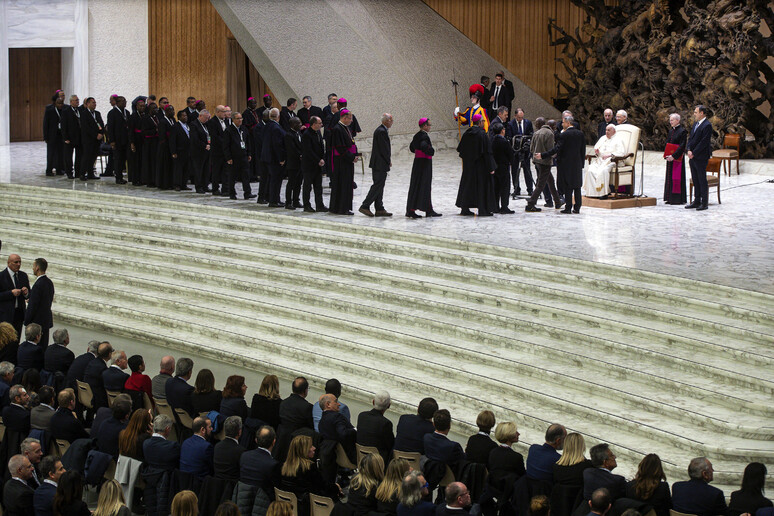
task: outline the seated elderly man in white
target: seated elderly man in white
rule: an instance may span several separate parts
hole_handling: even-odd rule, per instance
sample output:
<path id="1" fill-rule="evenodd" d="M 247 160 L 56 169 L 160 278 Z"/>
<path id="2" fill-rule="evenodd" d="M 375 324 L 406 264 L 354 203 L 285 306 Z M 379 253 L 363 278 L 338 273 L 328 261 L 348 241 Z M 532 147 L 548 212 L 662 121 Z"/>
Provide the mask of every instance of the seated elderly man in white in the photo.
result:
<path id="1" fill-rule="evenodd" d="M 626 149 L 623 141 L 615 136 L 616 132 L 616 126 L 612 124 L 607 125 L 605 135 L 600 138 L 593 148 L 596 156 L 586 169 L 584 176 L 583 189 L 587 197 L 603 197 L 609 194 L 609 177 L 614 165 L 612 158 L 626 156 Z"/>

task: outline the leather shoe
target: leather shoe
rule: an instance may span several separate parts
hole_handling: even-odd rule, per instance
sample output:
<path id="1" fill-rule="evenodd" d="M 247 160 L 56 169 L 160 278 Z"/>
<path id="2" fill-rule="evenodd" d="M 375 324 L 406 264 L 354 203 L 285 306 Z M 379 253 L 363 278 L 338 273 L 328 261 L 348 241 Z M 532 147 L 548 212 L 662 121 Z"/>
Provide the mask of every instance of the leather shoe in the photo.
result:
<path id="1" fill-rule="evenodd" d="M 562 208 L 562 205 L 563 207 L 565 203 L 562 201 L 558 202 L 560 203 L 554 205 L 554 208 L 558 210 Z"/>
<path id="2" fill-rule="evenodd" d="M 414 212 L 416 211 L 408 211 L 405 216 L 409 218 L 416 219 L 418 219 L 422 217 Z"/>
<path id="3" fill-rule="evenodd" d="M 374 215 L 368 207 L 360 207 L 358 211 L 364 215 L 368 217 L 374 217 Z"/>
<path id="4" fill-rule="evenodd" d="M 513 214 L 516 212 L 507 208 L 503 208 L 498 212 L 501 214 Z"/>
<path id="5" fill-rule="evenodd" d="M 574 209 L 572 210 L 573 214 L 579 214 L 579 208 L 578 210 Z"/>
<path id="6" fill-rule="evenodd" d="M 392 213 L 388 212 L 385 210 L 377 210 L 375 214 L 376 217 L 392 217 L 393 215 Z"/>
<path id="7" fill-rule="evenodd" d="M 707 210 L 708 208 L 708 206 L 706 205 L 702 205 L 698 207 L 697 206 L 696 211 L 700 211 Z"/>
<path id="8" fill-rule="evenodd" d="M 699 203 L 695 203 L 695 202 L 685 206 L 685 209 L 695 209 L 699 207 L 700 205 Z"/>
<path id="9" fill-rule="evenodd" d="M 426 217 L 440 217 L 443 215 L 434 211 L 429 211 L 427 212 L 426 213 Z"/>
<path id="10" fill-rule="evenodd" d="M 324 206 L 316 208 L 317 213 L 318 212 L 328 212 L 329 210 L 329 208 Z"/>
<path id="11" fill-rule="evenodd" d="M 264 199 L 258 199 L 257 202 L 257 204 L 261 204 L 264 205 L 268 204 L 268 201 Z"/>
<path id="12" fill-rule="evenodd" d="M 465 216 L 473 216 L 475 215 L 473 212 L 466 208 L 465 208 L 461 210 L 460 215 Z"/>
<path id="13" fill-rule="evenodd" d="M 270 203 L 269 202 L 268 207 L 275 208 L 283 207 L 285 206 L 277 203 Z"/>
<path id="14" fill-rule="evenodd" d="M 539 208 L 533 205 L 534 206 L 527 205 L 525 208 L 525 212 L 539 212 L 543 211 Z"/>
<path id="15" fill-rule="evenodd" d="M 126 184 L 127 182 L 126 180 L 120 179 L 121 180 L 116 180 L 116 184 Z"/>
<path id="16" fill-rule="evenodd" d="M 235 195 L 231 195 L 230 194 L 229 199 L 233 200 L 237 200 L 237 196 Z"/>
<path id="17" fill-rule="evenodd" d="M 91 180 L 96 180 L 100 179 L 100 177 L 92 174 L 93 175 L 88 175 L 87 178 Z"/>
<path id="18" fill-rule="evenodd" d="M 340 214 L 345 215 L 351 216 L 355 214 L 351 211 L 347 211 L 343 213 Z"/>
<path id="19" fill-rule="evenodd" d="M 284 208 L 289 210 L 293 210 L 295 209 L 292 204 L 286 204 L 285 203 Z"/>
<path id="20" fill-rule="evenodd" d="M 493 213 L 489 212 L 480 212 L 479 214 L 478 212 L 478 217 L 489 217 L 493 216 Z"/>
<path id="21" fill-rule="evenodd" d="M 303 210 L 305 212 L 312 213 L 316 212 L 314 211 L 316 210 L 310 207 L 304 207 Z"/>
<path id="22" fill-rule="evenodd" d="M 302 204 L 298 202 L 294 202 L 293 205 L 294 208 L 297 209 L 302 209 L 303 207 L 303 205 Z"/>
<path id="23" fill-rule="evenodd" d="M 573 211 L 571 210 L 565 209 L 563 211 L 562 209 L 559 213 L 565 214 L 569 214 Z"/>
<path id="24" fill-rule="evenodd" d="M 257 197 L 257 195 L 255 194 L 248 194 L 250 195 L 245 195 L 244 198 L 246 200 L 252 199 Z"/>

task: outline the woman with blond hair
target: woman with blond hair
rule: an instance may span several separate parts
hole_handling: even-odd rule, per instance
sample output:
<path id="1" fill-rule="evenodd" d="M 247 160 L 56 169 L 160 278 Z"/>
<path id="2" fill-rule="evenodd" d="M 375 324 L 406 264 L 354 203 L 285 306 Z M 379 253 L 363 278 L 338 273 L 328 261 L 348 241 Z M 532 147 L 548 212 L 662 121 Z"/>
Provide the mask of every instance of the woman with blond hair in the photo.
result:
<path id="1" fill-rule="evenodd" d="M 103 483 L 101 487 L 96 510 L 93 512 L 93 516 L 131 516 L 131 512 L 125 504 L 124 496 L 121 486 L 114 478 Z"/>
<path id="2" fill-rule="evenodd" d="M 198 516 L 198 499 L 195 493 L 189 490 L 184 490 L 177 493 L 172 500 L 171 509 L 171 516 Z"/>
<path id="3" fill-rule="evenodd" d="M 263 379 L 258 392 L 252 399 L 250 417 L 264 422 L 276 430 L 279 424 L 279 406 L 282 400 L 280 396 L 279 385 L 279 381 L 277 375 L 266 375 Z"/>
<path id="4" fill-rule="evenodd" d="M 376 492 L 379 485 L 384 477 L 384 463 L 382 457 L 378 454 L 368 454 L 362 458 L 359 465 L 358 472 L 351 480 L 347 504 L 351 507 L 354 512 L 354 516 L 363 516 L 368 513 L 376 510 L 377 506 Z"/>
<path id="5" fill-rule="evenodd" d="M 337 484 L 326 482 L 317 468 L 316 464 L 313 460 L 315 453 L 315 449 L 311 436 L 300 435 L 293 438 L 289 446 L 287 458 L 281 469 L 280 489 L 292 492 L 297 496 L 299 514 L 309 514 L 309 493 L 329 497 L 335 501 L 339 498 L 341 491 Z"/>
<path id="6" fill-rule="evenodd" d="M 524 460 L 523 455 L 512 449 L 512 445 L 518 442 L 520 434 L 514 422 L 502 422 L 496 426 L 495 437 L 499 444 L 497 447 L 490 451 L 487 466 L 489 473 L 489 484 L 498 491 L 503 492 L 506 485 L 510 482 L 514 482 L 520 478 L 525 474 Z"/>
<path id="7" fill-rule="evenodd" d="M 13 325 L 7 322 L 2 322 L 0 325 L 0 362 L 6 361 L 14 364 L 17 362 L 18 342 L 18 334 L 14 328 Z"/>
<path id="8" fill-rule="evenodd" d="M 267 511 L 266 516 L 293 516 L 294 514 L 292 505 L 288 502 L 279 500 L 276 500 L 270 504 Z"/>
<path id="9" fill-rule="evenodd" d="M 575 433 L 569 433 L 565 439 L 562 455 L 558 461 L 553 465 L 553 481 L 555 485 L 557 484 L 569 486 L 583 486 L 583 474 L 584 470 L 592 467 L 591 461 L 585 458 L 585 442 L 581 434 Z"/>
<path id="10" fill-rule="evenodd" d="M 397 506 L 399 502 L 400 490 L 403 479 L 410 470 L 410 463 L 404 459 L 393 459 L 388 465 L 384 478 L 376 490 L 377 508 L 376 512 L 393 516 L 397 514 Z"/>

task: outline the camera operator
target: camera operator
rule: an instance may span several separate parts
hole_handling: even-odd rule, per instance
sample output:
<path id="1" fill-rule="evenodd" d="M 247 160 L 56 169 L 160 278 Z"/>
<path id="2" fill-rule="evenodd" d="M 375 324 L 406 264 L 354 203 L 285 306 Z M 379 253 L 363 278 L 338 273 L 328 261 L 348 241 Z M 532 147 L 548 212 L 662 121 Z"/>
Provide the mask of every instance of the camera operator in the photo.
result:
<path id="1" fill-rule="evenodd" d="M 513 197 L 514 199 L 521 194 L 519 179 L 519 169 L 523 171 L 528 196 L 532 195 L 534 183 L 530 164 L 531 160 L 530 149 L 531 138 L 533 134 L 533 125 L 531 121 L 525 118 L 523 109 L 517 107 L 515 116 L 509 123 L 513 143 L 514 155 L 514 160 L 512 164 L 511 170 L 514 189 Z"/>

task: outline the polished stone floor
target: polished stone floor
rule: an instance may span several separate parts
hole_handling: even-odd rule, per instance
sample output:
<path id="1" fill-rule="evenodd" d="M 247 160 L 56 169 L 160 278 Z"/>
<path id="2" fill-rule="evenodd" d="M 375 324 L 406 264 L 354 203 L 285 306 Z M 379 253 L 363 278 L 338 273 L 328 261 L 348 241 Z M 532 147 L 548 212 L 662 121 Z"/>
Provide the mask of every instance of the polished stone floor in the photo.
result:
<path id="1" fill-rule="evenodd" d="M 0 147 L 0 181 L 158 198 L 260 211 L 267 210 L 292 216 L 310 217 L 405 231 L 547 253 L 673 275 L 774 294 L 774 212 L 769 203 L 774 194 L 774 160 L 741 161 L 741 175 L 721 176 L 721 205 L 717 203 L 716 191 L 711 189 L 709 210 L 701 212 L 663 204 L 664 165 L 659 153 L 645 152 L 644 194 L 658 198 L 658 206 L 617 210 L 599 209 L 584 207 L 579 215 L 565 215 L 548 208 L 541 213 L 524 213 L 525 199 L 512 200 L 511 207 L 517 213 L 484 218 L 458 216 L 459 210 L 454 206 L 461 169 L 459 158 L 453 151 L 439 151 L 434 160 L 433 201 L 435 209 L 444 215 L 440 218 L 412 220 L 403 217 L 412 159 L 408 153 L 395 156 L 385 191 L 385 207 L 394 213 L 393 218 L 367 218 L 356 211 L 371 184 L 370 169 L 362 176 L 360 164 L 356 165 L 355 215 L 350 217 L 270 208 L 250 202 L 184 192 L 161 191 L 128 185 L 117 185 L 110 179 L 84 182 L 44 176 L 45 146 L 41 141 Z"/>

